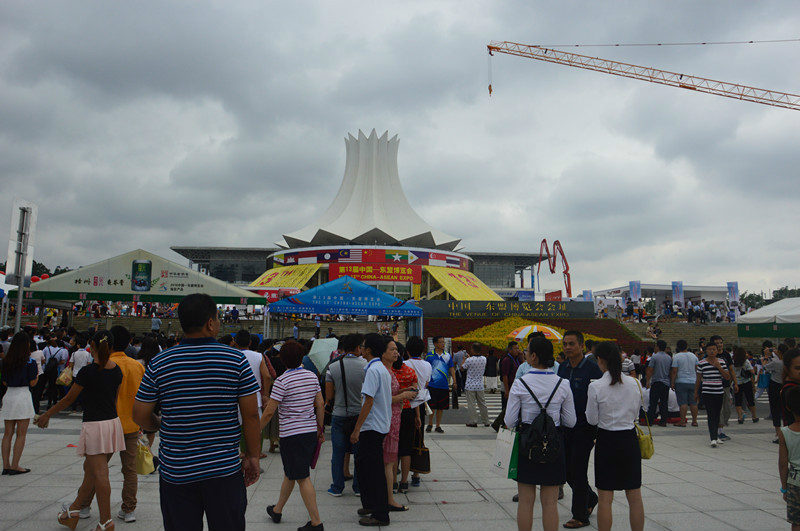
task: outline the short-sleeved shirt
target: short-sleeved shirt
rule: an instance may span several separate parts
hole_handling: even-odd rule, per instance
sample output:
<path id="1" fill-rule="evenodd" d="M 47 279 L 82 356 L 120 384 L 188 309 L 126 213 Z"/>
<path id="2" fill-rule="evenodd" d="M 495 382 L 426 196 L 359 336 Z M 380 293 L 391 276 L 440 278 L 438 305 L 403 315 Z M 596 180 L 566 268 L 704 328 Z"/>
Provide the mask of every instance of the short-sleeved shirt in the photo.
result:
<path id="1" fill-rule="evenodd" d="M 410 366 L 403 363 L 400 369 L 393 369 L 393 372 L 399 384 L 399 389 L 405 389 L 411 387 L 416 387 L 418 382 L 417 375 L 414 369 Z M 403 400 L 403 409 L 410 408 L 410 400 Z"/>
<path id="2" fill-rule="evenodd" d="M 36 363 L 37 367 L 38 375 L 43 375 L 43 366 L 45 358 L 44 354 L 41 350 L 37 350 L 30 353 L 30 358 Z"/>
<path id="3" fill-rule="evenodd" d="M 138 432 L 140 428 L 133 420 L 133 408 L 135 397 L 141 382 L 145 369 L 143 365 L 137 361 L 130 358 L 122 352 L 115 352 L 111 354 L 111 361 L 115 362 L 121 371 L 123 376 L 117 395 L 117 413 L 123 428 L 124 433 L 129 434 Z"/>
<path id="4" fill-rule="evenodd" d="M 517 370 L 520 366 L 520 362 L 509 354 L 506 354 L 500 361 L 500 377 L 507 377 L 509 389 L 512 386 L 515 379 Z"/>
<path id="5" fill-rule="evenodd" d="M 411 407 L 417 407 L 426 402 L 430 399 L 430 393 L 428 389 L 431 373 L 431 365 L 425 361 L 419 358 L 411 358 L 403 363 L 412 367 L 417 375 L 417 383 L 418 393 L 416 397 L 410 401 Z"/>
<path id="6" fill-rule="evenodd" d="M 389 432 L 391 421 L 391 376 L 379 358 L 374 358 L 366 365 L 364 382 L 362 388 L 362 397 L 369 396 L 373 398 L 373 404 L 367 417 L 360 430 L 361 432 L 368 431 L 374 431 L 385 434 Z"/>
<path id="7" fill-rule="evenodd" d="M 170 483 L 186 483 L 227 476 L 241 472 L 239 453 L 240 427 L 238 417 L 238 398 L 257 393 L 259 389 L 246 358 L 239 350 L 219 343 L 212 338 L 186 338 L 181 343 L 154 356 L 147 367 L 135 400 L 143 402 L 160 402 L 162 411 L 159 452 L 161 478 Z"/>
<path id="8" fill-rule="evenodd" d="M 289 369 L 276 379 L 269 398 L 279 402 L 278 410 L 280 437 L 283 438 L 317 431 L 317 422 L 314 404 L 317 393 L 321 392 L 318 377 L 310 371 L 299 367 L 294 369 Z"/>
<path id="9" fill-rule="evenodd" d="M 114 419 L 118 416 L 116 404 L 118 388 L 122 382 L 123 376 L 121 369 L 117 365 L 112 369 L 102 369 L 94 362 L 82 369 L 73 382 L 82 387 L 83 411 L 83 422 L 90 422 Z"/>
<path id="10" fill-rule="evenodd" d="M 73 364 L 73 376 L 77 376 L 82 368 L 92 363 L 93 359 L 90 353 L 84 349 L 79 349 L 73 353 L 71 360 Z"/>
<path id="11" fill-rule="evenodd" d="M 484 377 L 497 377 L 498 367 L 498 361 L 496 357 L 492 355 L 487 355 L 486 366 L 484 373 Z"/>
<path id="12" fill-rule="evenodd" d="M 429 387 L 439 389 L 448 389 L 449 385 L 449 370 L 454 367 L 453 356 L 445 352 L 441 355 L 431 351 L 426 357 L 426 361 L 431 364 L 432 372 Z"/>
<path id="13" fill-rule="evenodd" d="M 653 372 L 650 381 L 653 382 L 659 382 L 669 386 L 670 382 L 670 372 L 672 365 L 672 360 L 669 355 L 662 351 L 655 353 L 648 363 L 648 368 L 652 368 Z"/>
<path id="14" fill-rule="evenodd" d="M 696 379 L 698 360 L 696 355 L 690 352 L 683 351 L 685 352 L 679 352 L 674 355 L 671 366 L 677 369 L 676 378 L 676 383 L 695 383 Z"/>
<path id="15" fill-rule="evenodd" d="M 746 384 L 746 383 L 751 381 L 752 375 L 753 367 L 749 360 L 745 360 L 743 365 L 739 367 L 734 367 L 735 375 L 737 380 L 737 384 L 740 385 Z"/>
<path id="16" fill-rule="evenodd" d="M 9 387 L 28 387 L 31 381 L 36 379 L 38 375 L 38 370 L 36 362 L 33 359 L 29 358 L 26 364 L 12 373 L 6 370 L 3 371 L 0 381 Z"/>
<path id="17" fill-rule="evenodd" d="M 66 349 L 59 347 L 48 346 L 42 349 L 45 356 L 45 366 L 51 357 L 55 357 L 58 361 L 59 369 L 67 363 L 69 357 L 69 353 Z"/>
<path id="18" fill-rule="evenodd" d="M 337 360 L 330 363 L 324 381 L 334 383 L 335 396 L 334 405 L 331 415 L 341 417 L 356 416 L 360 413 L 361 405 L 361 390 L 365 374 L 364 369 L 367 363 L 364 358 L 349 353 Z M 346 385 L 342 378 L 342 364 L 346 364 L 344 368 L 344 375 L 346 379 Z M 345 407 L 345 387 L 347 392 L 347 404 Z"/>
<path id="19" fill-rule="evenodd" d="M 483 375 L 486 364 L 486 359 L 484 356 L 477 355 L 471 356 L 464 361 L 463 367 L 467 372 L 465 384 L 465 390 L 474 391 L 480 391 L 484 390 Z"/>
<path id="20" fill-rule="evenodd" d="M 245 356 L 256 380 L 259 388 L 263 388 L 263 384 L 260 371 L 260 367 L 263 360 L 263 355 L 257 352 L 247 349 L 243 349 L 242 352 Z M 260 391 L 257 395 L 257 401 L 259 408 L 263 407 L 261 394 Z"/>
<path id="21" fill-rule="evenodd" d="M 575 411 L 577 419 L 575 428 L 584 427 L 588 424 L 586 418 L 586 408 L 588 397 L 588 387 L 592 381 L 600 379 L 603 373 L 597 364 L 591 362 L 584 357 L 578 365 L 573 367 L 569 360 L 560 364 L 557 373 L 559 377 L 569 380 L 571 390 L 573 394 Z"/>
<path id="22" fill-rule="evenodd" d="M 723 379 L 722 375 L 718 369 L 706 360 L 698 361 L 697 372 L 702 375 L 702 393 L 719 395 L 723 395 Z M 718 357 L 722 370 L 726 371 L 728 370 L 728 366 L 724 359 Z"/>

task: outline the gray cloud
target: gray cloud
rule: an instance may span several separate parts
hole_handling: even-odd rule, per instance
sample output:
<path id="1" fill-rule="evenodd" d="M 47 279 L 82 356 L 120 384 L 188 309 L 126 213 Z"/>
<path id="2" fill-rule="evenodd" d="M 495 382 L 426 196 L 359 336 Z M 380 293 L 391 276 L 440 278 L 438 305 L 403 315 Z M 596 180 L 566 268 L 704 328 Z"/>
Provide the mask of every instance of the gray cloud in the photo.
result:
<path id="1" fill-rule="evenodd" d="M 653 282 L 718 283 L 738 278 L 744 289 L 758 290 L 795 283 L 797 204 L 797 117 L 792 112 L 508 56 L 493 59 L 494 97 L 488 99 L 486 45 L 493 38 L 529 43 L 658 42 L 793 38 L 800 14 L 794 6 L 745 2 L 716 6 L 685 2 L 658 4 L 624 2 L 609 6 L 448 1 L 395 4 L 300 2 L 284 5 L 256 2 L 141 2 L 120 5 L 88 0 L 42 6 L 19 1 L 0 4 L 0 170 L 5 198 L 22 197 L 40 204 L 36 254 L 43 262 L 74 267 L 140 247 L 180 261 L 169 245 L 268 246 L 323 212 L 336 192 L 344 169 L 344 135 L 374 129 L 400 135 L 399 171 L 409 201 L 434 227 L 462 237 L 466 250 L 537 252 L 541 238 L 560 239 L 570 258 L 576 289 L 604 287 L 636 278 Z M 790 92 L 800 83 L 794 44 L 746 46 L 631 48 L 578 48 L 579 53 Z M 557 288 L 561 276 L 541 277 Z M 8 232 L 8 219 L 0 219 L 0 235 Z"/>

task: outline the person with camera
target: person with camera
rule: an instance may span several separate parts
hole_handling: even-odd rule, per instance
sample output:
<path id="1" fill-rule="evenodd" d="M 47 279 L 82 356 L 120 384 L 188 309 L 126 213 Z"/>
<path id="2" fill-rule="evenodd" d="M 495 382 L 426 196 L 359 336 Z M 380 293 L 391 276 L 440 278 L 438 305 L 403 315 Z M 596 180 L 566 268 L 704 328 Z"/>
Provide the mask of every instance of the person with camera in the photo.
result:
<path id="1" fill-rule="evenodd" d="M 365 374 L 364 369 L 367 363 L 361 355 L 362 344 L 364 339 L 363 335 L 355 333 L 346 335 L 340 339 L 339 344 L 345 354 L 330 364 L 325 377 L 326 396 L 328 403 L 334 403 L 331 415 L 331 434 L 332 450 L 331 465 L 332 483 L 327 493 L 335 497 L 342 496 L 346 479 L 344 465 L 346 453 L 356 454 L 358 445 L 349 442 L 361 408 L 361 392 Z M 355 494 L 359 494 L 358 478 L 354 474 L 352 487 Z"/>
<path id="2" fill-rule="evenodd" d="M 484 426 L 489 426 L 488 410 L 486 404 L 483 377 L 486 365 L 486 359 L 481 353 L 481 345 L 478 343 L 472 343 L 470 352 L 465 355 L 461 363 L 460 368 L 466 371 L 465 391 L 467 400 L 468 416 L 466 426 L 471 427 L 477 427 L 478 413 Z"/>

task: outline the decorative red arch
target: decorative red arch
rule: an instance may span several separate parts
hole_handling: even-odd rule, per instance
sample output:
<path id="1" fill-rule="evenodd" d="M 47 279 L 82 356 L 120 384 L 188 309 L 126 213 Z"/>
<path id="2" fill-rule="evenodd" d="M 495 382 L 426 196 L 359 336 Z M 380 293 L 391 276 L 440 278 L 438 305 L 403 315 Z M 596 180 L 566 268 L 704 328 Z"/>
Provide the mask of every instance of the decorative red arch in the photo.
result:
<path id="1" fill-rule="evenodd" d="M 547 261 L 551 273 L 556 273 L 556 264 L 558 255 L 560 254 L 563 266 L 563 272 L 566 291 L 568 297 L 572 297 L 571 286 L 571 279 L 569 271 L 569 265 L 562 247 L 559 240 L 553 241 L 553 254 L 551 255 L 548 247 L 547 240 L 544 238 L 541 242 L 539 260 L 537 267 L 537 282 L 543 258 Z"/>

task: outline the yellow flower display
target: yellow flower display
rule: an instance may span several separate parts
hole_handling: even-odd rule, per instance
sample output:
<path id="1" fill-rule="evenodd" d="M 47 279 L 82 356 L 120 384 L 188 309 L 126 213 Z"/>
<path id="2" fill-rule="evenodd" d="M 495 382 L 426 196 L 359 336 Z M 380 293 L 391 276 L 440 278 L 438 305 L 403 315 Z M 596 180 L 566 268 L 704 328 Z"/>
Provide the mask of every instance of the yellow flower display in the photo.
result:
<path id="1" fill-rule="evenodd" d="M 479 328 L 459 337 L 453 339 L 454 342 L 477 342 L 504 351 L 511 340 L 508 336 L 513 331 L 521 327 L 533 325 L 546 326 L 555 330 L 562 334 L 566 331 L 561 328 L 546 324 L 528 320 L 520 317 L 510 317 L 497 322 L 490 325 Z M 615 341 L 615 339 L 604 338 L 588 334 L 584 334 L 584 340 L 603 341 Z M 562 351 L 561 341 L 553 341 L 554 351 L 556 355 Z"/>

